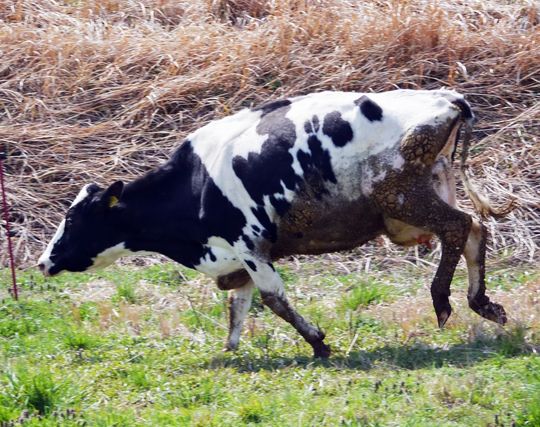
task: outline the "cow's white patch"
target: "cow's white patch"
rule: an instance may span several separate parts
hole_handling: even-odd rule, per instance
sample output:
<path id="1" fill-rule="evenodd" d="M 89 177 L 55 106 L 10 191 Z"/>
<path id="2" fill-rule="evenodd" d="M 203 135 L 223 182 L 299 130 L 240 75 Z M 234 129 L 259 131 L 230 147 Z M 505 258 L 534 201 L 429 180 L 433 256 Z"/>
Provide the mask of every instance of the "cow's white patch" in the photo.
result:
<path id="1" fill-rule="evenodd" d="M 191 143 L 194 151 L 201 159 L 209 175 L 217 186 L 234 206 L 241 209 L 249 222 L 259 224 L 251 209 L 255 204 L 241 181 L 235 173 L 232 167 L 232 160 L 236 154 L 246 158 L 249 152 L 259 153 L 263 144 L 267 137 L 260 135 L 256 132 L 256 126 L 260 120 L 261 112 L 245 109 L 235 114 L 210 123 L 191 134 L 187 138 Z"/>
<path id="2" fill-rule="evenodd" d="M 87 184 L 82 188 L 76 197 L 71 204 L 70 207 L 74 207 L 87 197 L 89 193 L 88 192 L 88 188 L 93 184 Z"/>
<path id="3" fill-rule="evenodd" d="M 125 242 L 121 242 L 99 253 L 96 257 L 92 258 L 93 264 L 86 271 L 91 271 L 97 269 L 106 267 L 114 262 L 121 257 L 127 255 L 138 253 L 130 250 L 125 247 Z"/>
<path id="4" fill-rule="evenodd" d="M 365 197 L 369 197 L 373 191 L 373 186 L 377 183 L 383 181 L 386 175 L 386 171 L 381 171 L 378 175 L 374 175 L 371 168 L 365 168 L 362 173 L 361 177 L 360 186 L 362 193 Z M 353 191 L 355 190 L 350 190 Z"/>
<path id="5" fill-rule="evenodd" d="M 434 189 L 441 199 L 451 206 L 456 206 L 456 185 L 455 180 L 450 162 L 446 157 L 439 157 L 432 170 L 432 173 L 434 177 Z"/>
<path id="6" fill-rule="evenodd" d="M 403 167 L 405 163 L 405 159 L 399 154 L 397 154 L 393 157 L 392 164 L 392 168 L 396 170 L 401 170 Z"/>
<path id="7" fill-rule="evenodd" d="M 468 279 L 469 283 L 467 296 L 469 301 L 473 300 L 476 296 L 480 288 L 480 278 L 481 278 L 479 261 L 479 253 L 482 241 L 481 226 L 479 222 L 475 219 L 473 219 L 473 223 L 466 244 L 463 254 L 466 260 L 468 275 Z"/>
<path id="8" fill-rule="evenodd" d="M 247 159 L 250 153 L 260 154 L 262 146 L 268 138 L 267 134 L 262 135 L 257 132 L 257 125 L 260 119 L 260 115 L 256 115 L 256 122 L 249 127 L 236 138 L 233 148 L 233 156 L 239 156 L 243 157 Z"/>
<path id="9" fill-rule="evenodd" d="M 42 269 L 43 274 L 47 276 L 49 271 L 53 267 L 54 263 L 50 259 L 53 249 L 55 245 L 62 237 L 64 233 L 65 227 L 65 220 L 62 220 L 57 229 L 53 237 L 47 246 L 45 250 L 38 260 L 38 264 L 43 266 L 43 271 Z"/>
<path id="10" fill-rule="evenodd" d="M 208 240 L 205 246 L 209 251 L 204 257 L 200 259 L 199 264 L 194 266 L 195 269 L 215 279 L 219 276 L 227 274 L 242 268 L 242 265 L 229 243 L 223 238 L 212 236 Z"/>
<path id="11" fill-rule="evenodd" d="M 254 282 L 255 286 L 261 291 L 266 293 L 270 293 L 281 296 L 284 295 L 284 287 L 283 282 L 279 274 L 268 264 L 253 258 L 249 255 L 246 255 L 243 259 L 252 261 L 255 265 L 256 270 L 252 270 L 246 263 L 244 266 Z"/>
<path id="12" fill-rule="evenodd" d="M 451 104 L 457 100 L 463 100 L 463 96 L 453 91 L 447 90 L 435 90 L 431 91 L 419 90 L 403 90 L 391 91 L 371 94 L 367 95 L 383 109 L 383 120 L 386 112 L 387 118 L 391 118 L 392 123 L 389 124 L 398 126 L 405 130 L 417 125 L 437 125 L 447 121 L 448 119 L 457 117 L 460 113 L 458 108 Z"/>

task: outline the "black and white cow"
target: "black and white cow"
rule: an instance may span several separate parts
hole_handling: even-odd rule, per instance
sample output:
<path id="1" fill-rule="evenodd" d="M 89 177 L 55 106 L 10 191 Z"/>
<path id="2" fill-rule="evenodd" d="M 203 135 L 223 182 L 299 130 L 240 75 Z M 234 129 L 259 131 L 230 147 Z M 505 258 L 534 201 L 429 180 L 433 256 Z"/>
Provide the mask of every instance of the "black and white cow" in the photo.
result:
<path id="1" fill-rule="evenodd" d="M 285 295 L 283 283 L 272 262 L 290 254 L 317 254 L 354 248 L 382 234 L 398 244 L 411 245 L 437 235 L 442 243 L 442 258 L 431 288 L 434 305 L 440 326 L 444 325 L 451 312 L 449 301 L 451 279 L 460 256 L 464 253 L 469 271 L 469 306 L 483 317 L 505 324 L 505 310 L 485 295 L 484 272 L 486 230 L 480 223 L 455 207 L 455 186 L 450 167 L 460 125 L 473 121 L 473 113 L 461 94 L 446 90 L 423 91 L 398 90 L 381 93 L 322 92 L 276 101 L 211 122 L 190 135 L 163 166 L 127 184 L 116 182 L 106 189 L 90 183 L 81 190 L 39 261 L 39 267 L 45 275 L 107 266 L 123 255 L 145 252 L 159 253 L 215 278 L 220 289 L 230 289 L 230 329 L 226 349 L 237 349 L 243 321 L 249 309 L 254 285 L 260 290 L 264 303 L 296 329 L 313 347 L 315 356 L 326 357 L 331 353 L 322 332 L 308 322 L 291 307 Z"/>

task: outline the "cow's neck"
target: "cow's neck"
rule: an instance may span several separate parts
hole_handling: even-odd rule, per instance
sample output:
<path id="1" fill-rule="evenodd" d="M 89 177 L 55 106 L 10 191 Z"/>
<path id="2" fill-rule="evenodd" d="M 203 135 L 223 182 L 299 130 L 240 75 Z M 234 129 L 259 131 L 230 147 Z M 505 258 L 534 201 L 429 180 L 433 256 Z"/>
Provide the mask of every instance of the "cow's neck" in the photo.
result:
<path id="1" fill-rule="evenodd" d="M 126 185 L 121 199 L 124 206 L 122 219 L 124 223 L 119 225 L 126 229 L 126 248 L 135 251 L 147 251 L 159 253 L 191 267 L 195 262 L 194 258 L 201 245 L 197 235 L 199 226 L 197 219 L 192 208 L 200 198 L 196 188 L 201 188 L 201 181 L 198 186 L 191 185 L 197 178 L 198 171 L 194 170 L 193 163 L 186 158 L 190 151 L 182 146 L 166 164 Z"/>

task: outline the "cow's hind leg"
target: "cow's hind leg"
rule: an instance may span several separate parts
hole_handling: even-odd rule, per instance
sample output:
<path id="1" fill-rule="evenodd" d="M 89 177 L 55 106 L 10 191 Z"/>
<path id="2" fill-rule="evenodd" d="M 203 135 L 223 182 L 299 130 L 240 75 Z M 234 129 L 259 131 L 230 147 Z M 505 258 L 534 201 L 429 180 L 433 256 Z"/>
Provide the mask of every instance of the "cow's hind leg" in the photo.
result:
<path id="1" fill-rule="evenodd" d="M 451 283 L 456 266 L 464 250 L 471 226 L 471 216 L 452 207 L 440 199 L 431 187 L 431 183 L 419 181 L 402 186 L 394 182 L 394 188 L 381 189 L 376 196 L 379 203 L 385 215 L 426 230 L 437 235 L 441 239 L 442 251 L 441 260 L 431 286 L 431 294 L 438 321 L 440 327 L 444 326 L 452 311 L 449 300 Z"/>
<path id="2" fill-rule="evenodd" d="M 253 281 L 249 277 L 247 283 L 241 287 L 229 291 L 229 332 L 224 351 L 232 351 L 237 350 L 244 321 L 251 305 L 253 289 Z"/>
<path id="3" fill-rule="evenodd" d="M 283 282 L 271 263 L 257 260 L 250 258 L 244 261 L 247 269 L 253 280 L 255 285 L 260 291 L 263 303 L 269 307 L 273 312 L 292 325 L 308 343 L 312 346 L 314 353 L 314 357 L 327 358 L 330 354 L 330 347 L 323 342 L 325 334 L 307 321 L 291 306 L 285 294 L 284 289 Z"/>
<path id="4" fill-rule="evenodd" d="M 441 260 L 431 285 L 431 292 L 433 304 L 436 312 L 439 327 L 442 328 L 450 316 L 452 309 L 449 300 L 449 296 L 451 295 L 450 286 L 459 259 L 464 249 L 469 222 L 463 221 L 462 226 L 457 226 L 452 230 L 449 229 L 444 231 L 436 232 L 441 240 L 442 251 Z"/>
<path id="5" fill-rule="evenodd" d="M 506 314 L 504 309 L 501 305 L 491 302 L 485 294 L 486 289 L 485 282 L 485 259 L 487 236 L 487 230 L 485 226 L 474 219 L 472 225 L 465 248 L 464 254 L 467 264 L 469 281 L 468 296 L 468 301 L 470 308 L 483 317 L 487 319 L 504 325 L 507 320 Z"/>

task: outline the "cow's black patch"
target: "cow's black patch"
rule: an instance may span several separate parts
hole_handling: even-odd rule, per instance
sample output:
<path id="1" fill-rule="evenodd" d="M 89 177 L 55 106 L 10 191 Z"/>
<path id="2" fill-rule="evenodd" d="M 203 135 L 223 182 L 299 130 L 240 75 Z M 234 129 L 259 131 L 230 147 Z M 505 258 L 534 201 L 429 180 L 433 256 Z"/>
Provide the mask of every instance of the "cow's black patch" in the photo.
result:
<path id="1" fill-rule="evenodd" d="M 256 225 L 252 225 L 251 227 L 254 232 L 259 233 L 261 231 L 259 227 Z"/>
<path id="2" fill-rule="evenodd" d="M 318 132 L 320 127 L 318 115 L 313 115 L 312 119 L 305 122 L 304 127 L 306 133 L 309 134 L 317 133 Z"/>
<path id="3" fill-rule="evenodd" d="M 262 117 L 278 109 L 289 106 L 292 102 L 288 99 L 279 99 L 281 100 L 277 100 L 262 104 L 262 105 L 252 108 L 252 111 L 262 111 Z"/>
<path id="4" fill-rule="evenodd" d="M 249 260 L 245 260 L 246 265 L 253 271 L 255 272 L 257 271 L 257 267 L 256 267 L 255 263 Z"/>
<path id="5" fill-rule="evenodd" d="M 205 249 L 204 256 L 208 255 L 209 256 L 211 261 L 214 262 L 218 261 L 217 260 L 217 259 L 211 248 L 207 247 L 205 247 Z"/>
<path id="6" fill-rule="evenodd" d="M 253 213 L 263 228 L 262 233 L 262 237 L 272 242 L 275 242 L 277 238 L 277 225 L 271 221 L 263 205 L 258 207 L 251 209 Z"/>
<path id="7" fill-rule="evenodd" d="M 267 265 L 274 271 L 276 271 L 275 268 L 271 262 L 268 262 Z"/>
<path id="8" fill-rule="evenodd" d="M 58 253 L 62 250 L 61 247 L 55 247 L 56 255 L 54 251 L 53 254 L 50 258 L 54 264 L 49 270 L 49 275 L 54 275 L 64 270 L 74 272 L 81 272 L 86 270 L 91 267 L 93 263 L 92 259 L 96 255 L 82 252 L 75 257 L 71 256 L 59 256 Z"/>
<path id="9" fill-rule="evenodd" d="M 165 165 L 126 186 L 122 199 L 124 215 L 123 228 L 132 228 L 126 243 L 127 249 L 154 251 L 165 255 L 189 267 L 197 265 L 202 257 L 208 252 L 203 245 L 213 236 L 219 236 L 232 245 L 242 234 L 242 229 L 247 224 L 243 213 L 228 200 L 210 177 L 199 156 L 194 153 L 191 144 L 188 140 L 177 150 Z M 215 255 L 210 251 L 210 258 L 215 261 Z"/>
<path id="10" fill-rule="evenodd" d="M 309 151 L 307 152 L 300 150 L 297 153 L 297 158 L 304 172 L 304 180 L 319 200 L 323 194 L 328 193 L 325 187 L 325 182 L 329 182 L 336 183 L 337 181 L 333 171 L 328 150 L 324 149 L 321 142 L 315 134 L 319 127 L 318 116 L 313 116 L 312 120 L 305 123 L 304 128 L 308 134 L 308 145 Z"/>
<path id="11" fill-rule="evenodd" d="M 260 153 L 249 153 L 247 159 L 237 155 L 233 160 L 233 170 L 243 183 L 246 189 L 255 202 L 262 205 L 264 196 L 283 192 L 282 182 L 290 190 L 294 190 L 299 180 L 292 167 L 293 158 L 289 151 L 296 139 L 295 124 L 284 116 L 290 108 L 282 108 L 269 113 L 263 117 L 257 126 L 257 132 L 261 135 L 267 135 L 267 139 L 262 145 Z"/>
<path id="12" fill-rule="evenodd" d="M 296 175 L 292 167 L 293 157 L 289 152 L 296 140 L 296 135 L 294 123 L 285 117 L 290 107 L 286 106 L 282 108 L 277 108 L 265 115 L 258 124 L 256 130 L 261 135 L 267 135 L 267 138 L 263 144 L 260 153 L 249 153 L 247 157 L 237 156 L 232 159 L 233 170 L 242 182 L 248 193 L 258 206 L 256 215 L 267 234 L 263 232 L 263 236 L 275 236 L 274 231 L 268 228 L 272 223 L 264 210 L 265 196 L 271 196 L 271 202 L 279 215 L 284 215 L 290 206 L 286 200 L 272 196 L 276 194 L 284 194 L 283 184 L 288 190 L 294 190 L 300 182 L 300 177 Z"/>
<path id="13" fill-rule="evenodd" d="M 359 99 L 355 100 L 355 104 L 359 106 L 362 113 L 370 122 L 376 121 L 381 121 L 383 112 L 380 106 L 365 95 L 362 95 Z"/>
<path id="14" fill-rule="evenodd" d="M 353 131 L 351 126 L 349 122 L 342 119 L 341 113 L 337 111 L 332 111 L 334 112 L 329 113 L 324 117 L 322 131 L 323 129 L 323 133 L 330 137 L 335 145 L 339 147 L 343 147 L 353 139 Z"/>
<path id="15" fill-rule="evenodd" d="M 253 250 L 255 247 L 253 242 L 248 236 L 244 235 L 243 234 L 242 238 L 246 246 L 249 250 Z"/>
<path id="16" fill-rule="evenodd" d="M 290 204 L 287 200 L 282 198 L 278 198 L 273 195 L 269 197 L 271 205 L 275 208 L 278 215 L 282 216 L 286 213 L 290 206 Z"/>

